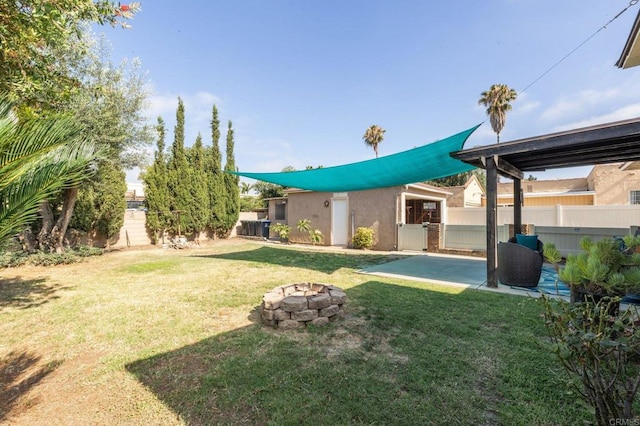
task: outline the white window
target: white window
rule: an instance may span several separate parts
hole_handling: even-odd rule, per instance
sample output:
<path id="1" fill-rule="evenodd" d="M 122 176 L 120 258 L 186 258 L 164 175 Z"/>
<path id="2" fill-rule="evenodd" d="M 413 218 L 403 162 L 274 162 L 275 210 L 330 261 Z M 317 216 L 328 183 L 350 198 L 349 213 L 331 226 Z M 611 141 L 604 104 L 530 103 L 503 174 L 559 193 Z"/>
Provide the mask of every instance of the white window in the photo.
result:
<path id="1" fill-rule="evenodd" d="M 630 204 L 640 204 L 640 190 L 633 190 L 631 191 L 630 192 Z"/>

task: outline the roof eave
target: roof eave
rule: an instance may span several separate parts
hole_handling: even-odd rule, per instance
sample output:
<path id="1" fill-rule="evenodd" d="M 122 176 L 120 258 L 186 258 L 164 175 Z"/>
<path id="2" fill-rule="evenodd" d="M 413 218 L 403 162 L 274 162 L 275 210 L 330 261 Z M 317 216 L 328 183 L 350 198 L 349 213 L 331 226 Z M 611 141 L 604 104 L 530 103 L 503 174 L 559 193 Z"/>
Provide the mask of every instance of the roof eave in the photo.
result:
<path id="1" fill-rule="evenodd" d="M 620 57 L 614 66 L 624 69 L 640 65 L 640 45 L 639 41 L 640 35 L 640 12 L 639 10 Z"/>

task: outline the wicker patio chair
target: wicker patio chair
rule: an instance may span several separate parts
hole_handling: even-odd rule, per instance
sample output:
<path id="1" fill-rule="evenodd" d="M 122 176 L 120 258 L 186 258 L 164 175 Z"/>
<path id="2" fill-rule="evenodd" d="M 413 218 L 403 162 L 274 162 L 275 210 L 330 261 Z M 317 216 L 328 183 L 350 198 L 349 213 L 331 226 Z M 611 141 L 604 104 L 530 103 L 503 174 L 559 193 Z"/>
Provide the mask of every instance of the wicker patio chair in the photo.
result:
<path id="1" fill-rule="evenodd" d="M 541 276 L 543 260 L 542 248 L 544 244 L 538 239 L 538 250 L 533 250 L 521 244 L 517 244 L 514 237 L 507 242 L 500 242 L 497 247 L 498 265 L 498 279 L 502 284 L 521 287 L 537 287 Z"/>

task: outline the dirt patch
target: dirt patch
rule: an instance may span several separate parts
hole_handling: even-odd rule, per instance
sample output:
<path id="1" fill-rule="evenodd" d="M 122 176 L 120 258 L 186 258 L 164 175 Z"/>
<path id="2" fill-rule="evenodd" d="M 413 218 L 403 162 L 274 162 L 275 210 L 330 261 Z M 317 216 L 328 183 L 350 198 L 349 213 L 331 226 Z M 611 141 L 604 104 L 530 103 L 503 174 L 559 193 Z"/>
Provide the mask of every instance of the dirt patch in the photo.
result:
<path id="1" fill-rule="evenodd" d="M 101 374 L 104 353 L 87 351 L 62 362 L 58 361 L 47 361 L 42 357 L 26 353 L 18 354 L 14 352 L 4 357 L 1 369 L 3 387 L 8 386 L 0 395 L 0 421 L 18 424 L 39 425 L 64 424 L 110 424 L 116 417 L 121 423 L 140 424 L 180 424 L 176 416 L 152 398 L 138 382 L 123 372 L 107 375 Z M 157 405 L 155 410 L 145 411 L 145 418 L 140 418 L 139 406 Z M 156 422 L 146 417 L 150 412 L 154 413 Z"/>

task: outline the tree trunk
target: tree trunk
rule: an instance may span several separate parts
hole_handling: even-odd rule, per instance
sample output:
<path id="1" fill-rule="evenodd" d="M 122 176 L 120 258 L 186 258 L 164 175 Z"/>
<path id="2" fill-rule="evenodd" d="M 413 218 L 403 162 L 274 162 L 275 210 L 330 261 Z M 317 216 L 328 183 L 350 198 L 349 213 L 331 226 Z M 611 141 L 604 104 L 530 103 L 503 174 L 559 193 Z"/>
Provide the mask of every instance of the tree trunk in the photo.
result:
<path id="1" fill-rule="evenodd" d="M 53 247 L 58 254 L 64 251 L 64 240 L 69 223 L 73 214 L 73 211 L 78 193 L 78 187 L 66 189 L 65 191 L 61 214 L 51 232 L 51 240 L 54 245 Z"/>
<path id="2" fill-rule="evenodd" d="M 40 213 L 42 220 L 42 228 L 38 234 L 38 242 L 39 248 L 44 251 L 60 253 L 64 251 L 64 241 L 66 232 L 73 213 L 74 206 L 77 198 L 78 188 L 71 188 L 64 191 L 64 198 L 60 215 L 54 224 L 54 216 L 48 201 L 43 202 L 40 207 Z"/>
<path id="3" fill-rule="evenodd" d="M 49 202 L 45 200 L 40 204 L 39 213 L 42 220 L 42 226 L 37 236 L 37 242 L 39 250 L 47 251 L 51 251 L 52 243 L 51 245 L 50 239 L 51 231 L 53 227 L 54 223 L 54 217 Z"/>
<path id="4" fill-rule="evenodd" d="M 24 251 L 28 253 L 34 253 L 36 250 L 37 242 L 36 238 L 31 229 L 27 229 L 20 233 L 18 237 Z"/>

